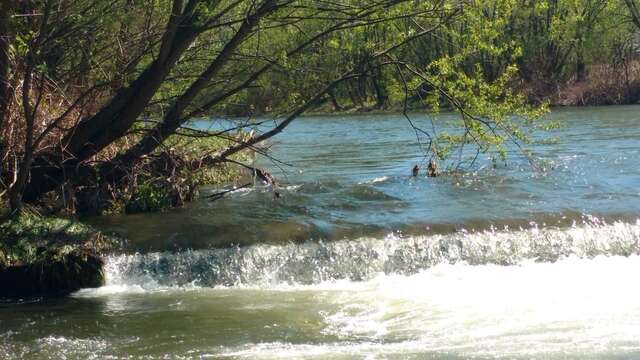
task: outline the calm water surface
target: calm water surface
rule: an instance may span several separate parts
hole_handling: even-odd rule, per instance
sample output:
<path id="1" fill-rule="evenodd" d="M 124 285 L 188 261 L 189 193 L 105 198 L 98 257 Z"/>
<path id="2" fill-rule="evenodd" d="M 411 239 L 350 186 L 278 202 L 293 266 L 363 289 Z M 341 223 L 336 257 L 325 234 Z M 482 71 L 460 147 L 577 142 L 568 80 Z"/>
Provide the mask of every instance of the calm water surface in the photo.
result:
<path id="1" fill-rule="evenodd" d="M 268 188 L 237 191 L 218 201 L 199 201 L 184 209 L 164 213 L 95 219 L 96 225 L 128 235 L 128 251 L 107 258 L 107 287 L 83 290 L 66 299 L 0 304 L 0 358 L 176 358 L 451 359 L 640 359 L 640 289 L 635 285 L 640 263 L 640 106 L 557 110 L 551 115 L 565 126 L 549 134 L 558 141 L 533 147 L 536 167 L 513 148 L 508 162 L 494 165 L 482 154 L 473 168 L 462 168 L 456 175 L 433 178 L 407 176 L 415 163 L 427 168 L 414 133 L 401 116 L 376 115 L 300 118 L 270 144 L 273 156 L 291 167 L 260 158 L 260 166 L 268 167 L 280 181 L 281 199 Z M 435 122 L 439 130 L 447 130 L 450 115 Z M 417 121 L 430 129 L 429 119 L 414 116 Z M 476 154 L 468 150 L 460 154 L 463 160 Z M 198 127 L 217 126 L 203 120 Z M 205 195 L 219 189 L 203 189 Z"/>

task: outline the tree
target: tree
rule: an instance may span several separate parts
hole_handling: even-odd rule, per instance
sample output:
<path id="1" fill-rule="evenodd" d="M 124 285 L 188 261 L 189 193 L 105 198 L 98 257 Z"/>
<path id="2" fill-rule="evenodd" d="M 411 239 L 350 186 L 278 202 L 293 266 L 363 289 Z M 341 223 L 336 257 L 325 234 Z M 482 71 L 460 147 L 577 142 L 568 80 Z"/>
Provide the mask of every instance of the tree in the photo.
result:
<path id="1" fill-rule="evenodd" d="M 462 14 L 476 14 L 477 2 L 388 0 L 335 2 L 312 0 L 178 0 L 166 1 L 84 0 L 76 1 L 32 0 L 2 18 L 15 22 L 15 36 L 5 28 L 3 35 L 13 52 L 8 78 L 20 79 L 20 95 L 11 101 L 22 110 L 0 126 L 9 146 L 5 149 L 2 178 L 8 180 L 9 204 L 16 213 L 24 201 L 35 202 L 48 192 L 66 187 L 77 187 L 90 182 L 117 182 L 141 160 L 155 151 L 169 138 L 177 134 L 192 131 L 184 128 L 192 119 L 221 111 L 233 100 L 246 96 L 266 79 L 284 79 L 290 95 L 278 113 L 273 128 L 232 144 L 202 160 L 209 166 L 220 164 L 230 156 L 246 149 L 255 149 L 257 144 L 279 133 L 300 115 L 322 102 L 347 82 L 359 81 L 362 94 L 373 88 L 379 105 L 385 102 L 387 88 L 403 88 L 406 97 L 424 83 L 429 83 L 436 97 L 429 100 L 432 105 L 443 99 L 461 112 L 465 131 L 460 143 L 472 142 L 487 150 L 500 145 L 502 137 L 524 139 L 517 124 L 509 121 L 508 111 L 531 119 L 539 114 L 528 111 L 521 98 L 501 90 L 514 72 L 506 65 L 504 75 L 494 74 L 499 88 L 484 79 L 485 75 L 469 65 L 474 49 L 488 50 L 484 45 L 494 42 L 495 36 L 482 30 L 482 23 L 476 20 L 467 30 L 474 42 L 444 58 L 415 64 L 401 57 L 404 48 L 443 27 Z M 360 33 L 356 45 L 346 52 L 332 40 Z M 250 122 L 220 132 L 199 134 L 227 138 L 230 130 L 250 127 Z M 312 70 L 313 63 L 332 66 Z M 488 110 L 488 102 L 505 105 Z M 328 61 L 314 57 L 318 53 L 328 55 Z M 6 108 L 0 118 L 10 118 Z"/>
<path id="2" fill-rule="evenodd" d="M 12 35 L 10 23 L 12 12 L 12 2 L 8 1 L 0 1 L 0 155 L 3 155 L 5 146 L 4 141 L 3 131 L 9 119 L 9 107 L 11 103 L 12 88 L 10 76 L 10 45 L 12 42 Z M 4 189 L 2 193 L 6 193 L 6 185 L 2 184 Z M 3 171 L 4 165 L 0 169 L 0 174 Z"/>

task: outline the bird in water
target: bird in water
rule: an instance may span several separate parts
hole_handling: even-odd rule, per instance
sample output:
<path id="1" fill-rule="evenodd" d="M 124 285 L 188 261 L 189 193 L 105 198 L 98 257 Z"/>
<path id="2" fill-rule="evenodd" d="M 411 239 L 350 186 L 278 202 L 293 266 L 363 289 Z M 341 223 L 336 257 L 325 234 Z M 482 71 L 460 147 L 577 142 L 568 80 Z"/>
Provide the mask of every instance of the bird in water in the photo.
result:
<path id="1" fill-rule="evenodd" d="M 438 171 L 437 164 L 434 159 L 431 159 L 427 168 L 427 176 L 430 177 L 434 177 L 438 176 Z"/>

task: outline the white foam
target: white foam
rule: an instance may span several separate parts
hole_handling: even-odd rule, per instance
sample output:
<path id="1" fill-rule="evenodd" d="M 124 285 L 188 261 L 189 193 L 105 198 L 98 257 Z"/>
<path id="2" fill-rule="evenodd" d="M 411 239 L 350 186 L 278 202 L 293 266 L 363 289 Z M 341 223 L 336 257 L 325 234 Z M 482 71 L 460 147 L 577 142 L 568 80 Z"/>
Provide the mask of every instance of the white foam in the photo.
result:
<path id="1" fill-rule="evenodd" d="M 362 238 L 353 241 L 311 242 L 278 246 L 265 244 L 239 248 L 123 255 L 112 256 L 107 259 L 106 270 L 107 284 L 125 286 L 119 289 L 158 291 L 167 288 L 217 288 L 222 287 L 268 289 L 286 289 L 290 286 L 305 285 L 322 286 L 326 283 L 357 283 L 374 278 L 378 274 L 412 274 L 442 263 L 499 264 L 519 264 L 529 258 L 548 262 L 571 256 L 586 258 L 602 255 L 628 255 L 640 253 L 640 223 L 617 222 L 610 224 L 593 222 L 562 229 L 533 227 L 529 229 L 471 232 L 462 232 L 446 235 L 404 237 L 392 235 L 382 239 Z"/>
<path id="2" fill-rule="evenodd" d="M 388 180 L 390 178 L 387 176 L 381 176 L 383 177 L 378 177 L 373 179 L 357 183 L 360 185 L 367 184 L 374 184 L 384 182 Z"/>
<path id="3" fill-rule="evenodd" d="M 145 288 L 139 285 L 108 285 L 97 288 L 92 288 L 82 289 L 72 294 L 73 297 L 84 298 L 99 297 L 112 295 L 119 294 L 141 294 L 149 292 L 149 288 Z"/>
<path id="4" fill-rule="evenodd" d="M 350 356 L 361 358 L 395 356 L 400 359 L 409 354 L 457 354 L 463 357 L 498 358 L 566 358 L 568 353 L 576 357 L 640 353 L 640 287 L 635 286 L 636 276 L 640 271 L 640 257 L 599 256 L 593 259 L 568 258 L 555 263 L 537 263 L 527 260 L 516 266 L 443 264 L 411 276 L 380 275 L 354 290 L 324 293 L 323 301 L 331 301 L 335 311 L 323 314 L 325 335 L 338 337 L 341 342 L 312 344 L 266 343 L 224 349 L 217 355 L 244 358 L 323 358 Z"/>
<path id="5" fill-rule="evenodd" d="M 406 240 L 401 238 L 375 239 L 330 244 L 330 250 L 322 247 L 302 252 L 299 245 L 290 245 L 296 251 L 289 253 L 286 247 L 260 245 L 245 255 L 239 250 L 224 250 L 231 255 L 222 262 L 226 267 L 212 267 L 221 271 L 253 271 L 247 279 L 259 279 L 236 284 L 204 287 L 195 282 L 182 283 L 173 279 L 182 277 L 192 266 L 202 268 L 214 257 L 195 251 L 180 254 L 177 260 L 164 253 L 148 254 L 145 261 L 158 261 L 159 268 L 143 266 L 142 270 L 122 271 L 140 265 L 140 255 L 113 258 L 107 265 L 108 287 L 77 292 L 77 297 L 104 297 L 106 310 L 126 314 L 129 304 L 128 296 L 159 296 L 195 310 L 202 299 L 237 299 L 238 304 L 229 314 L 253 323 L 250 317 L 243 316 L 244 312 L 264 312 L 266 316 L 296 311 L 298 300 L 304 301 L 307 316 L 314 325 L 305 331 L 306 320 L 280 319 L 279 326 L 299 326 L 301 332 L 314 331 L 314 343 L 278 341 L 265 334 L 265 342 L 207 349 L 208 354 L 200 353 L 203 357 L 260 359 L 335 358 L 420 358 L 429 357 L 531 359 L 632 358 L 640 353 L 640 288 L 636 285 L 640 267 L 640 256 L 636 253 L 625 256 L 615 255 L 621 244 L 634 244 L 640 233 L 639 224 L 615 223 L 609 224 L 575 226 L 567 229 L 541 229 L 493 231 L 464 234 L 465 248 L 476 256 L 468 258 L 476 262 L 480 253 L 500 254 L 518 245 L 509 258 L 521 258 L 507 266 L 489 262 L 475 266 L 461 257 L 455 263 L 441 262 L 409 274 L 372 272 L 363 280 L 329 278 L 308 284 L 284 281 L 273 275 L 277 268 L 290 265 L 291 260 L 313 254 L 312 260 L 328 256 L 332 271 L 345 271 L 342 265 L 363 266 L 363 262 L 340 262 L 341 258 L 364 252 L 376 251 L 371 261 L 392 261 L 398 247 L 441 246 L 436 237 Z M 572 253 L 554 262 L 539 262 L 525 256 L 546 241 L 550 245 Z M 165 267 L 169 273 L 169 279 L 157 278 Z M 195 264 L 182 259 L 196 259 Z M 281 299 L 297 299 L 290 303 Z M 263 267 L 268 263 L 275 268 Z"/>

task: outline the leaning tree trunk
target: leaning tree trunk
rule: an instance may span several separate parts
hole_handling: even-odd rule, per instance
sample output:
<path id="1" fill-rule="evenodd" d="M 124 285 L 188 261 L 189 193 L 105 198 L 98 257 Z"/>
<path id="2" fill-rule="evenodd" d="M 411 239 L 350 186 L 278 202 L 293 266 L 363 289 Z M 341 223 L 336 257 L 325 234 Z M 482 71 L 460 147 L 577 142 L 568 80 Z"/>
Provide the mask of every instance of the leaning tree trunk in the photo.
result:
<path id="1" fill-rule="evenodd" d="M 43 157 L 36 162 L 33 171 L 34 175 L 25 192 L 25 199 L 32 202 L 42 194 L 52 190 L 69 178 L 79 178 L 92 172 L 80 164 L 125 135 L 146 107 L 183 53 L 203 30 L 197 23 L 197 16 L 192 16 L 169 25 L 164 37 L 159 56 L 130 86 L 117 94 L 111 102 L 90 118 L 80 123 L 63 141 L 67 153 L 72 154 L 72 158 L 63 163 L 60 159 Z M 262 17 L 276 10 L 279 6 L 275 0 L 268 0 L 246 19 L 219 55 L 189 88 L 175 102 L 159 126 L 154 129 L 137 144 L 112 162 L 116 165 L 129 166 L 139 158 L 151 152 L 186 121 L 182 116 L 183 111 L 206 86 L 211 79 L 216 76 L 237 48 L 250 34 Z M 185 16 L 176 16 L 176 19 L 183 19 Z M 118 172 L 109 171 L 116 177 Z"/>
<path id="2" fill-rule="evenodd" d="M 66 179 L 81 176 L 84 169 L 79 165 L 84 161 L 90 158 L 116 140 L 124 136 L 146 107 L 182 54 L 196 38 L 200 31 L 193 22 L 195 18 L 182 14 L 182 1 L 174 1 L 173 15 L 170 20 L 164 35 L 158 57 L 141 74 L 130 86 L 122 90 L 106 105 L 93 116 L 80 122 L 73 131 L 63 139 L 65 154 L 69 159 L 63 161 L 62 154 L 58 153 L 50 154 L 43 154 L 33 160 L 33 164 L 31 180 L 24 190 L 24 200 L 30 202 L 35 201 L 40 195 L 52 190 L 63 184 Z"/>
<path id="3" fill-rule="evenodd" d="M 177 98 L 164 117 L 161 123 L 148 133 L 136 144 L 126 152 L 120 156 L 116 157 L 115 163 L 130 166 L 139 158 L 152 152 L 167 138 L 171 135 L 189 119 L 184 116 L 184 111 L 193 101 L 214 77 L 218 75 L 233 54 L 259 23 L 260 18 L 276 10 L 275 1 L 269 0 L 264 2 L 262 6 L 249 16 L 247 18 L 238 29 L 234 35 L 226 44 L 218 55 L 181 96 Z"/>

